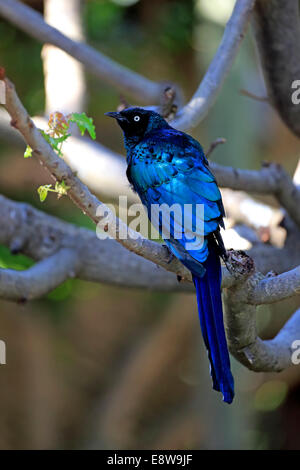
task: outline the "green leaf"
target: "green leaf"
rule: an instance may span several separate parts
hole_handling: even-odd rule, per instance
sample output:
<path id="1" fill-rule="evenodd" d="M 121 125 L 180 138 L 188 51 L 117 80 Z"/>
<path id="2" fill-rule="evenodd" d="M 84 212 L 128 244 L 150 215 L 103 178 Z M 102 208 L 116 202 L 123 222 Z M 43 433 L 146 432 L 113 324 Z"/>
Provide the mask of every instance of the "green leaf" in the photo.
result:
<path id="1" fill-rule="evenodd" d="M 44 202 L 47 197 L 49 190 L 51 190 L 52 184 L 47 184 L 49 185 L 44 185 L 39 187 L 37 191 L 39 195 L 41 203 L 42 202 Z"/>
<path id="2" fill-rule="evenodd" d="M 94 141 L 96 137 L 95 127 L 93 123 L 93 119 L 88 117 L 85 113 L 72 113 L 69 119 L 69 122 L 73 122 L 76 123 L 81 133 L 83 136 L 86 130 Z"/>
<path id="3" fill-rule="evenodd" d="M 32 157 L 32 149 L 31 147 L 27 145 L 24 155 L 24 158 L 28 158 Z"/>
<path id="4" fill-rule="evenodd" d="M 56 182 L 55 187 L 55 191 L 60 195 L 58 196 L 67 195 L 67 192 L 70 188 L 70 186 L 67 186 L 64 180 L 61 183 L 57 181 Z"/>
<path id="5" fill-rule="evenodd" d="M 66 141 L 71 134 L 66 134 L 62 136 L 58 137 L 53 137 L 46 133 L 45 131 L 41 130 L 40 131 L 41 133 L 47 142 L 51 145 L 52 149 L 56 151 L 60 157 L 61 155 L 62 157 L 61 147 L 58 146 L 65 141 Z"/>

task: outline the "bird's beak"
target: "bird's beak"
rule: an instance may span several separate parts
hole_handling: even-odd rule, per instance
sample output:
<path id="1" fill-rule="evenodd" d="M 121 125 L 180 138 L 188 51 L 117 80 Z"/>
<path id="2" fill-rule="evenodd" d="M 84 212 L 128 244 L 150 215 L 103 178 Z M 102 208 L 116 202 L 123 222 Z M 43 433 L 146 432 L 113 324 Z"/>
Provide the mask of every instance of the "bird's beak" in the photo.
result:
<path id="1" fill-rule="evenodd" d="M 113 118 L 119 121 L 128 121 L 126 117 L 124 116 L 119 112 L 108 112 L 106 113 L 105 114 L 105 115 Z"/>

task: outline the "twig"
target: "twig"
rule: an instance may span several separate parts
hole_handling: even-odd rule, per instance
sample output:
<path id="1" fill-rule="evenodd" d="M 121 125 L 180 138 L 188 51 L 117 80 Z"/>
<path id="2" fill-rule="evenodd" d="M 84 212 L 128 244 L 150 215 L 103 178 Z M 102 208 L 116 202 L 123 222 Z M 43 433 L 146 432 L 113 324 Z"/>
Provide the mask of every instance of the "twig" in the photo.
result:
<path id="1" fill-rule="evenodd" d="M 241 89 L 240 92 L 240 94 L 244 96 L 252 99 L 256 101 L 263 102 L 269 103 L 268 102 L 270 101 L 268 97 L 264 96 L 259 96 L 253 93 L 248 91 L 249 90 Z"/>
<path id="2" fill-rule="evenodd" d="M 227 143 L 225 138 L 218 138 L 210 144 L 210 146 L 206 152 L 206 157 L 208 158 L 218 145 Z"/>
<path id="3" fill-rule="evenodd" d="M 168 86 L 167 86 L 163 92 L 161 105 L 160 112 L 163 117 L 168 120 L 172 120 L 175 116 L 178 108 L 178 106 L 175 102 L 176 96 L 176 91 L 174 87 Z"/>

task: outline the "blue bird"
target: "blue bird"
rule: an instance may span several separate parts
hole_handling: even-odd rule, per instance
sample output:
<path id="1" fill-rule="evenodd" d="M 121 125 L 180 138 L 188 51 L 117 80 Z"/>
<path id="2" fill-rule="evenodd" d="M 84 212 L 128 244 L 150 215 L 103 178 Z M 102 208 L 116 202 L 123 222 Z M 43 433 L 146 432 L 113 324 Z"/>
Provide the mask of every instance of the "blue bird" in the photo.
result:
<path id="1" fill-rule="evenodd" d="M 196 290 L 201 329 L 209 357 L 213 388 L 223 393 L 223 400 L 228 403 L 232 402 L 234 395 L 234 384 L 224 328 L 221 294 L 221 270 L 220 257 L 226 258 L 226 252 L 220 232 L 220 226 L 224 228 L 223 219 L 225 214 L 220 192 L 215 179 L 209 168 L 209 164 L 199 143 L 192 137 L 171 127 L 158 113 L 140 108 L 129 108 L 119 112 L 110 112 L 105 114 L 116 119 L 124 134 L 124 142 L 127 153 L 127 177 L 134 190 L 138 194 L 148 213 L 149 218 L 159 231 L 169 249 L 191 272 Z M 175 204 L 176 211 L 169 210 L 169 219 L 157 208 L 162 206 L 171 208 Z M 197 206 L 205 209 L 197 212 Z M 177 207 L 183 210 L 178 212 Z"/>

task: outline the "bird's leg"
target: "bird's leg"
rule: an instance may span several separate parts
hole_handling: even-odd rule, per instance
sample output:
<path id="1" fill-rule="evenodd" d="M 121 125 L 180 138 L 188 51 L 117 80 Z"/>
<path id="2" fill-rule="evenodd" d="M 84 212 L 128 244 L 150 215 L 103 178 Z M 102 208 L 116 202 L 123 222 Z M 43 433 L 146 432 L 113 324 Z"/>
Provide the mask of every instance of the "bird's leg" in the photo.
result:
<path id="1" fill-rule="evenodd" d="M 163 247 L 167 252 L 166 256 L 167 260 L 167 264 L 170 264 L 173 260 L 175 257 L 168 247 L 168 246 L 164 244 L 162 245 Z"/>
<path id="2" fill-rule="evenodd" d="M 175 258 L 174 254 L 170 251 L 167 245 L 163 244 L 164 249 L 167 250 L 167 264 L 170 264 L 173 260 Z M 179 275 L 177 275 L 177 280 L 179 283 L 184 279 L 183 276 Z"/>
<path id="3" fill-rule="evenodd" d="M 234 272 L 230 263 L 229 256 L 228 252 L 226 250 L 224 254 L 223 252 L 221 256 L 222 257 L 222 261 L 223 260 L 226 267 L 230 274 L 233 275 L 234 273 Z"/>

